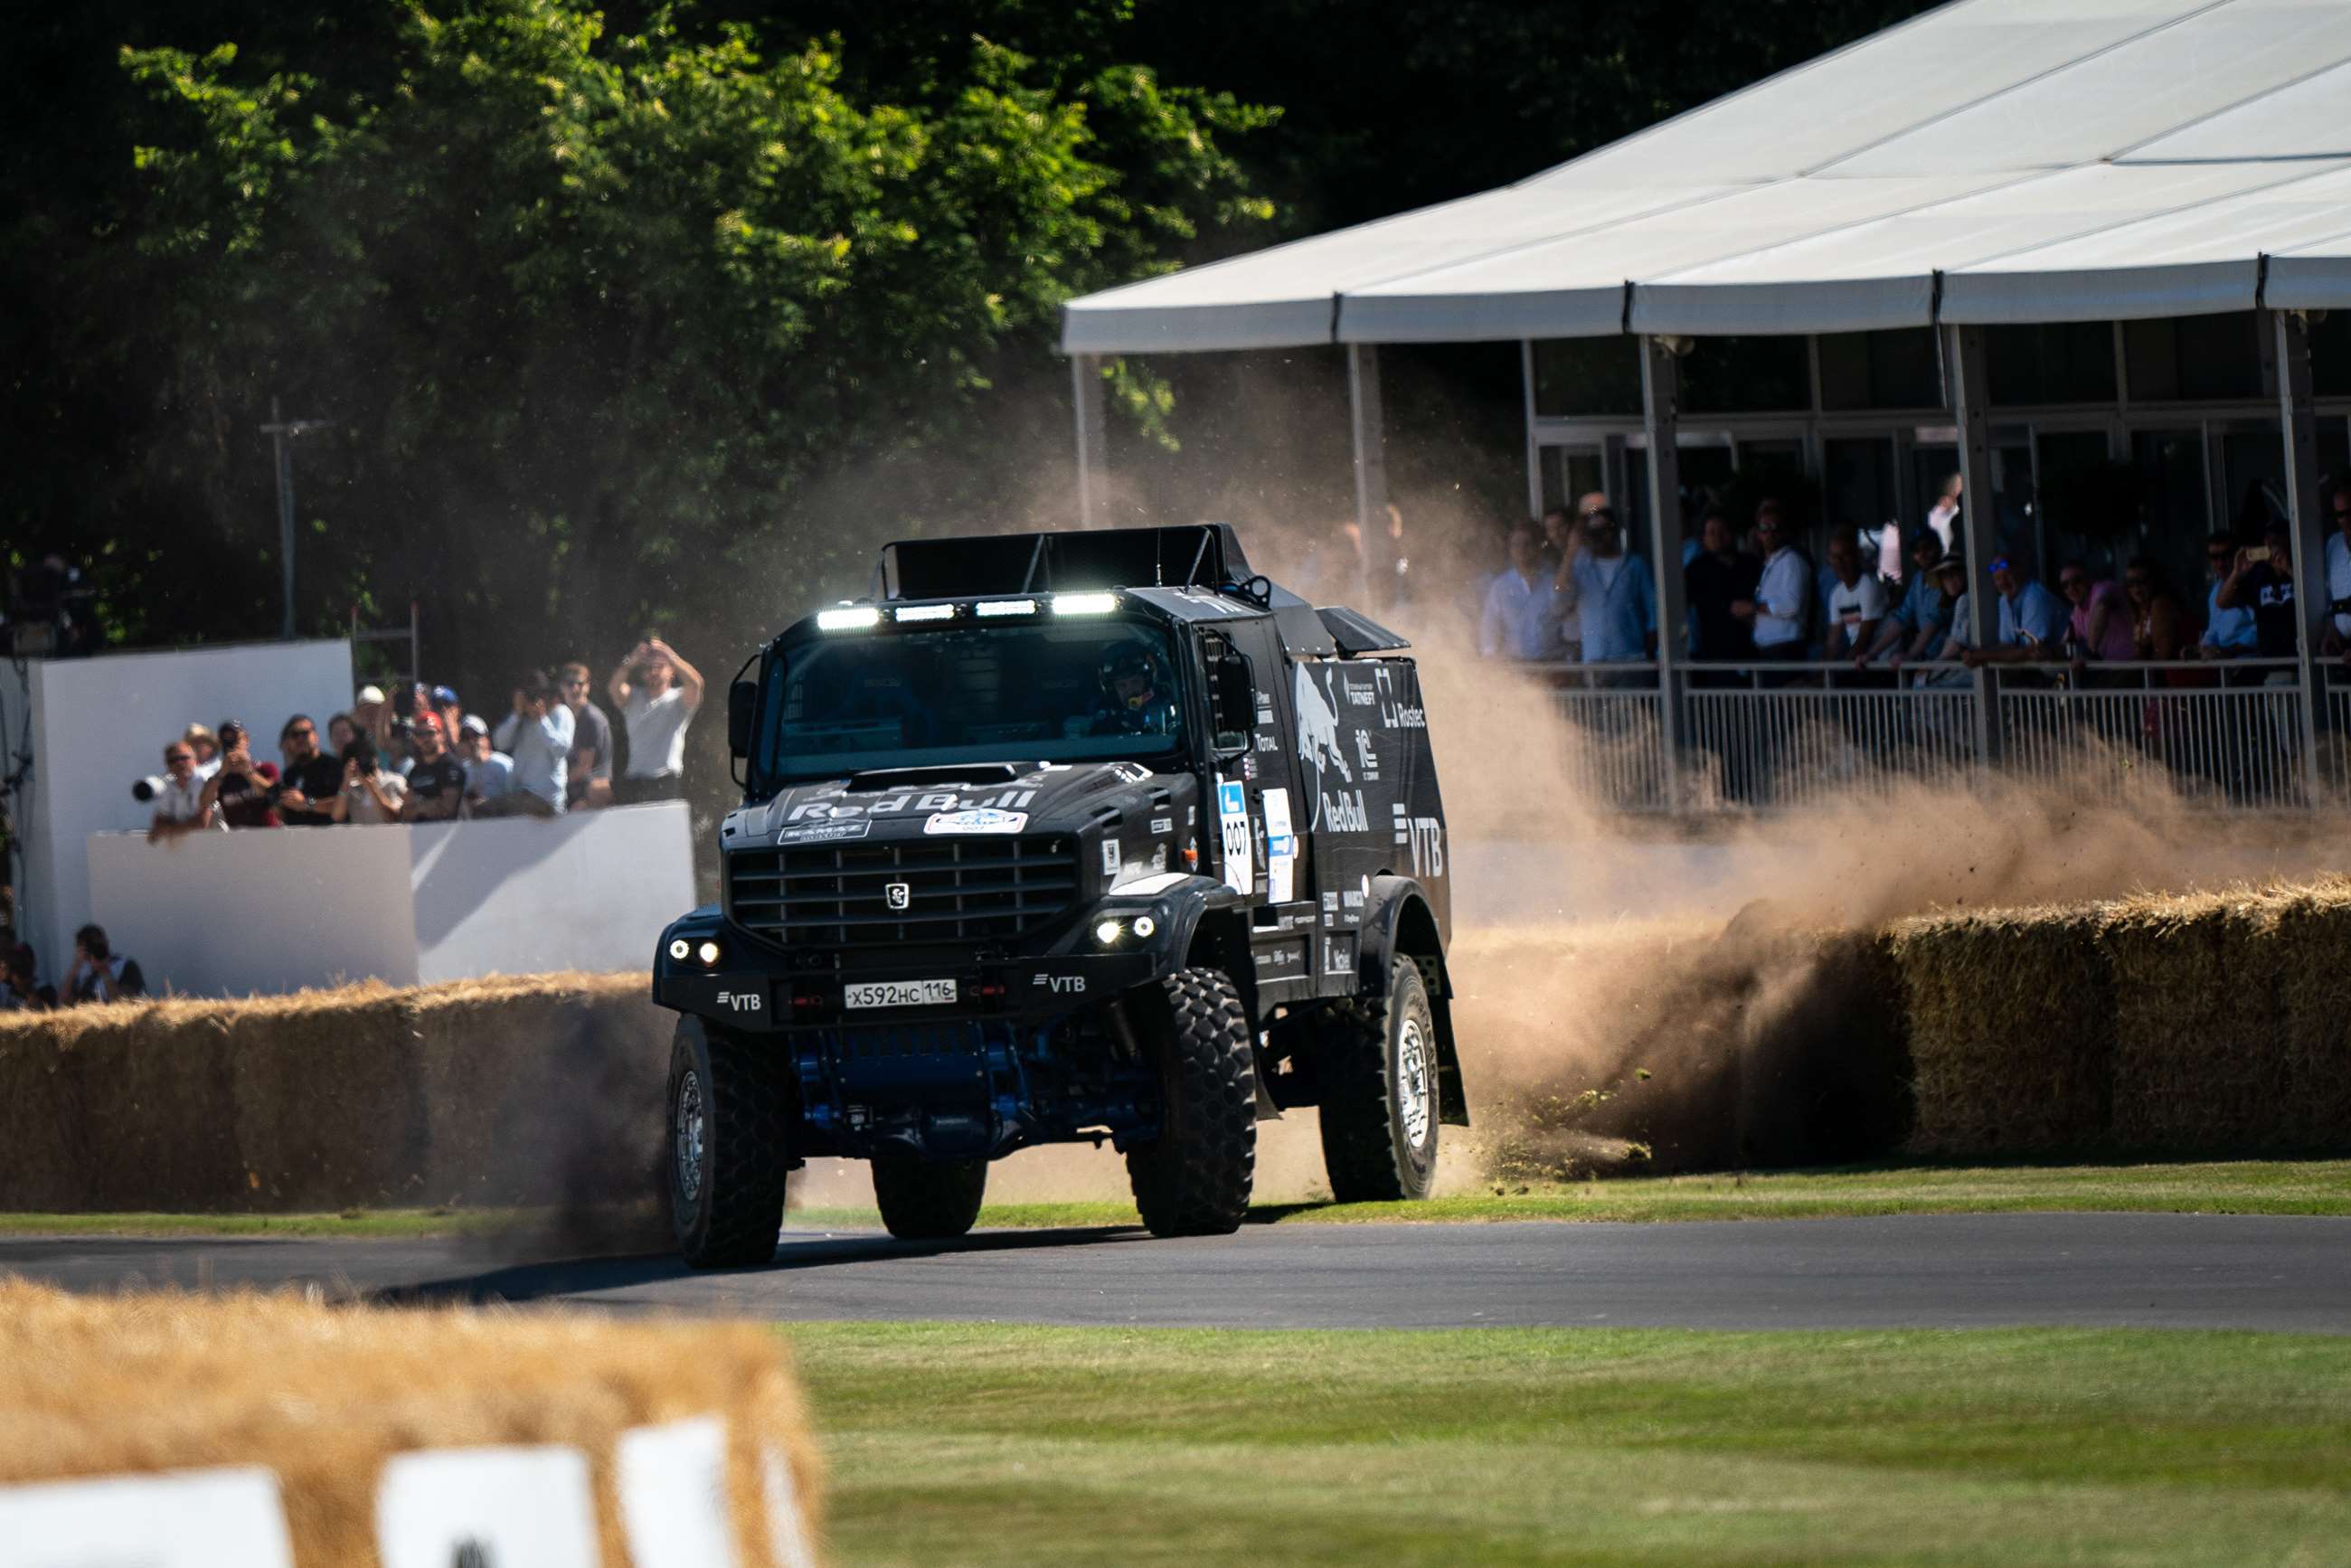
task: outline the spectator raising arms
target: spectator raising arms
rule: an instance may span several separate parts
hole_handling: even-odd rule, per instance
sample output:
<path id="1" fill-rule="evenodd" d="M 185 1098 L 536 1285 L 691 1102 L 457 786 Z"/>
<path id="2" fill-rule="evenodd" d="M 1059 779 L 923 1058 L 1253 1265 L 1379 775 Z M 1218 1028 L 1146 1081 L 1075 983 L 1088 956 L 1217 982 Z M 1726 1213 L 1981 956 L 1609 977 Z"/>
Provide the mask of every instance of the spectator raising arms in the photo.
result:
<path id="1" fill-rule="evenodd" d="M 112 952 L 104 928 L 91 923 L 81 927 L 75 936 L 76 957 L 64 980 L 64 1000 L 68 1003 L 105 1002 L 144 996 L 146 990 L 143 976 L 136 961 Z"/>
<path id="2" fill-rule="evenodd" d="M 214 804 L 207 797 L 208 780 L 198 775 L 195 750 L 184 738 L 166 745 L 162 754 L 166 772 L 164 787 L 154 795 L 155 808 L 149 834 L 150 841 L 161 841 L 212 826 L 217 821 Z"/>
<path id="3" fill-rule="evenodd" d="M 1526 662 L 1560 657 L 1560 629 L 1565 609 L 1552 572 L 1543 570 L 1540 556 L 1541 538 L 1533 522 L 1520 522 L 1512 527 L 1508 538 L 1509 565 L 1490 580 L 1486 592 L 1480 619 L 1479 647 L 1482 655 Z"/>
<path id="4" fill-rule="evenodd" d="M 2223 608 L 2250 610 L 2254 618 L 2257 655 L 2270 659 L 2294 658 L 2298 653 L 2297 610 L 2292 568 L 2292 541 L 2286 524 L 2273 521 L 2266 528 L 2262 548 L 2240 550 L 2233 569 L 2216 592 L 2216 602 Z"/>
<path id="5" fill-rule="evenodd" d="M 318 727 L 308 716 L 298 714 L 287 720 L 281 731 L 280 745 L 282 763 L 276 810 L 281 822 L 289 826 L 322 826 L 332 822 L 331 804 L 342 783 L 342 770 L 339 758 L 321 754 Z"/>
<path id="6" fill-rule="evenodd" d="M 629 763 L 615 795 L 622 804 L 680 798 L 686 727 L 705 698 L 705 677 L 659 637 L 648 635 L 613 674 L 606 689 L 623 715 L 629 743 Z"/>
<path id="7" fill-rule="evenodd" d="M 570 663 L 559 671 L 563 702 L 572 715 L 574 738 L 567 760 L 567 806 L 573 810 L 601 807 L 612 803 L 613 729 L 608 716 L 590 698 L 590 672 L 584 663 Z"/>
<path id="8" fill-rule="evenodd" d="M 1635 662 L 1649 657 L 1655 643 L 1655 585 L 1646 562 L 1624 552 L 1621 524 L 1613 507 L 1602 504 L 1586 514 L 1568 561 L 1558 580 L 1561 606 L 1576 616 L 1583 661 L 1593 664 Z"/>
<path id="9" fill-rule="evenodd" d="M 330 808 L 334 822 L 374 825 L 400 821 L 407 783 L 399 775 L 383 768 L 372 737 L 361 732 L 353 738 L 343 756 L 343 781 Z"/>
<path id="10" fill-rule="evenodd" d="M 513 710 L 494 732 L 498 747 L 512 758 L 515 789 L 495 801 L 487 802 L 478 815 L 559 815 L 567 808 L 568 759 L 575 735 L 572 716 L 557 687 L 543 672 L 534 671 L 513 693 Z"/>
<path id="11" fill-rule="evenodd" d="M 249 733 L 241 722 L 231 718 L 223 722 L 218 732 L 222 765 L 205 786 L 202 805 L 207 811 L 217 806 L 218 819 L 232 830 L 280 826 L 274 807 L 279 778 L 275 765 L 255 762 L 251 755 Z"/>
<path id="12" fill-rule="evenodd" d="M 1826 552 L 1833 580 L 1827 599 L 1828 623 L 1824 656 L 1833 661 L 1857 657 L 1874 646 L 1879 626 L 1887 614 L 1886 589 L 1876 576 L 1863 572 L 1855 530 L 1841 528 L 1831 538 Z"/>
<path id="13" fill-rule="evenodd" d="M 2256 651 L 2257 630 L 2250 610 L 2220 602 L 2220 591 L 2234 573 L 2238 554 L 2233 536 L 2226 532 L 2216 532 L 2209 537 L 2206 547 L 2208 587 L 2206 624 L 2192 656 L 2210 660 L 2249 656 Z"/>
<path id="14" fill-rule="evenodd" d="M 401 815 L 402 821 L 454 821 L 460 813 L 467 794 L 465 768 L 449 751 L 439 714 L 427 707 L 417 712 L 413 721 L 414 763 L 406 778 L 406 798 Z"/>

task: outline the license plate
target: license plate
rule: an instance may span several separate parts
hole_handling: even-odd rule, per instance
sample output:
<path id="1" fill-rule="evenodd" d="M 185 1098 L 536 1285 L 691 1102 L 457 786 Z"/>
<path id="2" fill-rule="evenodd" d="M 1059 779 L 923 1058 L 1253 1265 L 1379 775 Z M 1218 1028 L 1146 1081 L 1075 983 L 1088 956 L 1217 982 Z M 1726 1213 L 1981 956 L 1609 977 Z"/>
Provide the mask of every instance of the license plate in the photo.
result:
<path id="1" fill-rule="evenodd" d="M 851 1009 L 951 1004 L 957 1000 L 957 981 L 952 978 L 850 983 L 844 988 L 844 1006 Z"/>

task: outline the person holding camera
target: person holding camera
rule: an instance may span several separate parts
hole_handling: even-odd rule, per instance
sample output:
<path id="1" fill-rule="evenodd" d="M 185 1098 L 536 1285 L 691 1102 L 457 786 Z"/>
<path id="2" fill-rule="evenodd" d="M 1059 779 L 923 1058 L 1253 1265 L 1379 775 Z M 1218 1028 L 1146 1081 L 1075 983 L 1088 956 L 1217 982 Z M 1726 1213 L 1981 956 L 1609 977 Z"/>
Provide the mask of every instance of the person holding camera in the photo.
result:
<path id="1" fill-rule="evenodd" d="M 166 771 L 152 796 L 155 807 L 149 835 L 151 842 L 158 842 L 218 825 L 214 800 L 208 799 L 209 780 L 198 773 L 195 749 L 183 738 L 165 745 L 162 755 Z"/>
<path id="2" fill-rule="evenodd" d="M 199 804 L 206 812 L 216 807 L 221 822 L 232 829 L 275 827 L 281 824 L 274 810 L 279 777 L 275 765 L 255 762 L 251 755 L 249 733 L 240 720 L 224 720 L 218 730 L 221 767 L 206 783 Z"/>
<path id="3" fill-rule="evenodd" d="M 145 996 L 144 976 L 136 961 L 112 952 L 105 930 L 93 923 L 81 927 L 75 936 L 76 957 L 62 984 L 67 1005 L 107 1002 Z"/>
<path id="4" fill-rule="evenodd" d="M 574 721 L 559 687 L 541 671 L 533 671 L 513 694 L 513 710 L 500 724 L 495 735 L 498 748 L 512 758 L 514 789 L 496 800 L 486 802 L 476 816 L 529 815 L 549 816 L 562 814 L 567 805 L 568 760 L 574 738 Z"/>
<path id="5" fill-rule="evenodd" d="M 370 825 L 399 821 L 407 789 L 405 779 L 383 768 L 373 738 L 363 732 L 353 738 L 343 755 L 343 779 L 329 809 L 334 822 Z"/>
<path id="6" fill-rule="evenodd" d="M 705 696 L 705 677 L 660 638 L 649 633 L 612 674 L 606 689 L 622 714 L 629 743 L 629 758 L 623 776 L 614 786 L 615 803 L 627 804 L 681 798 L 685 731 Z"/>
<path id="7" fill-rule="evenodd" d="M 466 770 L 449 750 L 440 716 L 429 708 L 421 708 L 414 716 L 413 735 L 416 758 L 406 779 L 407 795 L 401 820 L 413 822 L 455 820 L 467 795 Z"/>

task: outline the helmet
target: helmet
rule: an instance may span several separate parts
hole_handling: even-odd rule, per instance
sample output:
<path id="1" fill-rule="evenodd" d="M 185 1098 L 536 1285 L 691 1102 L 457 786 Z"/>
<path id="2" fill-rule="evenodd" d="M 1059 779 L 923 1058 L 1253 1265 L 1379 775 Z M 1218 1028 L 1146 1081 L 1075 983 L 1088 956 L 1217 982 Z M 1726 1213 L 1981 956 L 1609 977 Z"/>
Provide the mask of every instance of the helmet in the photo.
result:
<path id="1" fill-rule="evenodd" d="M 1141 709 L 1163 691 L 1165 685 L 1159 659 L 1149 647 L 1138 642 L 1127 641 L 1113 646 L 1102 661 L 1099 673 L 1102 689 L 1114 707 Z M 1140 677 L 1148 683 L 1143 693 L 1123 697 L 1118 689 L 1121 682 Z"/>

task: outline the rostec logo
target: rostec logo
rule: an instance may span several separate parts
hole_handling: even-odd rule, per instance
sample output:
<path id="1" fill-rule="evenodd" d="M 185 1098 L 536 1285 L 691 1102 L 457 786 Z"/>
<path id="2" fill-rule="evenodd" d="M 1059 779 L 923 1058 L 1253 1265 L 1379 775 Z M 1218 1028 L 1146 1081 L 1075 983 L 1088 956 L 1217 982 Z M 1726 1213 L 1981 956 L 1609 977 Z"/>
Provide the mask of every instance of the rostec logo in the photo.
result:
<path id="1" fill-rule="evenodd" d="M 885 902 L 888 908 L 894 911 L 903 911 L 910 908 L 911 888 L 909 883 L 903 882 L 893 882 L 886 884 L 884 889 Z"/>

